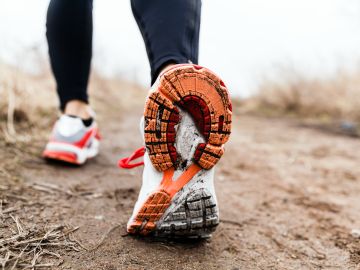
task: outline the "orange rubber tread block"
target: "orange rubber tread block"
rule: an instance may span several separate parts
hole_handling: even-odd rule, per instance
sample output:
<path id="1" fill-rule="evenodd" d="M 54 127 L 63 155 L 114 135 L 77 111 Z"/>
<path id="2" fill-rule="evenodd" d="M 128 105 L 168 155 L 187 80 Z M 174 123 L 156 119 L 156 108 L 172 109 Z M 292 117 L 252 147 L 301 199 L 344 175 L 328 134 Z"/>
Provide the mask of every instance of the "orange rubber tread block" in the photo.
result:
<path id="1" fill-rule="evenodd" d="M 159 190 L 161 191 L 157 191 L 150 195 L 139 211 L 133 222 L 132 222 L 128 228 L 128 232 L 132 234 L 138 233 L 142 235 L 147 235 L 155 229 L 156 223 L 161 217 L 169 206 L 171 201 L 170 195 L 164 190 Z"/>
<path id="2" fill-rule="evenodd" d="M 146 103 L 144 115 L 145 117 L 145 142 L 151 162 L 158 171 L 164 171 L 172 167 L 177 167 L 177 155 L 175 145 L 175 126 L 179 121 L 179 112 L 176 106 L 178 106 L 191 114 L 200 131 L 206 139 L 206 146 L 198 145 L 194 159 L 203 169 L 211 169 L 219 160 L 224 152 L 222 146 L 228 141 L 231 131 L 232 106 L 230 101 L 228 92 L 226 87 L 219 77 L 207 69 L 196 65 L 187 64 L 174 66 L 160 75 L 160 82 L 157 89 L 149 95 Z"/>
<path id="3" fill-rule="evenodd" d="M 129 224 L 127 229 L 130 234 L 139 234 L 144 236 L 149 234 L 156 229 L 156 223 L 163 215 L 167 209 L 170 205 L 172 199 L 178 191 L 184 187 L 201 169 L 198 165 L 194 164 L 188 167 L 182 175 L 173 182 L 174 169 L 172 168 L 165 171 L 163 177 L 162 181 L 157 191 L 153 192 L 146 200 L 136 215 L 133 221 Z"/>

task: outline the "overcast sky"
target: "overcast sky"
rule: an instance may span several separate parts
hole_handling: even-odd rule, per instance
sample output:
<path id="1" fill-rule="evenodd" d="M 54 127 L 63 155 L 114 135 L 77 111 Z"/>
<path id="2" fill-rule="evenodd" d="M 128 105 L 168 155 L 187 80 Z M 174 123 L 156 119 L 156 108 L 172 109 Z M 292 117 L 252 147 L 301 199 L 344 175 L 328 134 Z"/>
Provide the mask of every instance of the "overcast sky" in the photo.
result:
<path id="1" fill-rule="evenodd" d="M 360 1 L 355 0 L 203 0 L 203 9 L 200 50 L 200 64 L 207 66 L 222 76 L 233 94 L 245 96 L 252 92 L 264 76 L 271 76 L 278 74 L 281 66 L 292 66 L 310 76 L 329 76 L 340 67 L 353 68 L 360 58 Z M 145 85 L 149 83 L 149 69 L 144 46 L 131 12 L 129 0 L 94 0 L 95 31 L 94 66 L 104 74 L 122 76 L 132 80 L 136 80 Z M 45 23 L 45 14 L 49 0 L 0 0 L 0 59 L 22 66 L 30 67 L 26 60 L 27 54 L 23 50 L 32 46 L 40 46 L 42 52 L 46 56 Z"/>

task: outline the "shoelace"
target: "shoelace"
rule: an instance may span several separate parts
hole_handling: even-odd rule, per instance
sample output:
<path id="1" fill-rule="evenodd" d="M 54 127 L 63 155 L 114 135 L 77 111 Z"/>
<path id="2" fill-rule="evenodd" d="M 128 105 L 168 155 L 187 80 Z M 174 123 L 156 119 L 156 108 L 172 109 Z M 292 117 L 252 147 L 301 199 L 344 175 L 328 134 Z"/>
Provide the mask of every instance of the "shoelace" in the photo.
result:
<path id="1" fill-rule="evenodd" d="M 130 169 L 144 165 L 144 163 L 143 161 L 135 163 L 129 163 L 139 158 L 144 156 L 145 152 L 145 147 L 141 147 L 135 151 L 134 152 L 131 156 L 121 159 L 118 161 L 118 165 L 120 168 L 129 169 Z"/>
<path id="2" fill-rule="evenodd" d="M 167 190 L 171 197 L 172 197 L 192 179 L 201 169 L 197 164 L 193 164 L 186 168 L 186 169 L 183 173 L 174 180 L 173 178 L 175 170 L 172 168 L 164 171 L 164 177 L 161 183 L 160 188 Z M 120 168 L 129 169 L 144 165 L 144 162 L 130 163 L 132 161 L 144 156 L 145 152 L 145 147 L 141 147 L 134 152 L 130 157 L 124 158 L 119 160 L 118 165 Z"/>

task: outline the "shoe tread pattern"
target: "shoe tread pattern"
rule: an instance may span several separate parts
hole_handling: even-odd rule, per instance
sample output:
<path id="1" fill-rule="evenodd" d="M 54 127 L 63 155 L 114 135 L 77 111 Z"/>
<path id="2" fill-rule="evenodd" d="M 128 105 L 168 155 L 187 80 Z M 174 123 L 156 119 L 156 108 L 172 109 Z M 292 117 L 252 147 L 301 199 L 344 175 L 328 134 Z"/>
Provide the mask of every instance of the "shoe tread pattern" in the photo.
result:
<path id="1" fill-rule="evenodd" d="M 179 111 L 177 106 L 189 112 L 193 117 L 201 132 L 205 138 L 206 142 L 198 145 L 194 155 L 193 160 L 204 169 L 211 169 L 220 159 L 224 152 L 223 145 L 228 141 L 231 131 L 231 126 L 232 108 L 227 89 L 224 84 L 217 76 L 207 69 L 194 65 L 183 65 L 166 72 L 160 79 L 160 83 L 157 90 L 151 93 L 147 100 L 145 108 L 145 142 L 150 159 L 155 168 L 159 171 L 164 171 L 172 167 L 178 167 L 177 156 L 175 145 L 176 134 L 175 127 L 180 121 Z"/>
<path id="2" fill-rule="evenodd" d="M 184 238 L 206 238 L 210 237 L 212 232 L 214 232 L 219 222 L 219 214 L 215 199 L 213 197 L 210 192 L 203 188 L 191 192 L 169 213 L 160 221 L 158 223 L 156 227 L 155 235 L 159 237 L 175 238 L 179 237 Z"/>

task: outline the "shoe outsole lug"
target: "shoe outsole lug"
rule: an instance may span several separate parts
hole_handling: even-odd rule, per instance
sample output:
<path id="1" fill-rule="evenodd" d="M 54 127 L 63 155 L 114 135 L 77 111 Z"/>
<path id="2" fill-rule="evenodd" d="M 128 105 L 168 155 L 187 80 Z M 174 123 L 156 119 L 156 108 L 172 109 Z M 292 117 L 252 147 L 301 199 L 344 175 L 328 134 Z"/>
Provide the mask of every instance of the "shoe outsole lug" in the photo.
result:
<path id="1" fill-rule="evenodd" d="M 178 203 L 173 210 L 169 213 L 158 223 L 154 234 L 156 237 L 177 238 L 209 238 L 219 223 L 219 217 L 218 208 L 215 201 L 210 192 L 205 189 L 200 189 L 195 191 L 189 192 L 185 198 Z"/>
<path id="2" fill-rule="evenodd" d="M 231 132 L 231 128 L 232 108 L 227 89 L 222 81 L 213 73 L 209 70 L 200 66 L 190 65 L 181 65 L 167 71 L 161 76 L 159 85 L 157 89 L 149 95 L 145 107 L 145 143 L 148 150 L 149 156 L 155 168 L 159 171 L 164 171 L 172 167 L 177 167 L 177 155 L 175 145 L 175 127 L 178 123 L 180 119 L 179 112 L 176 106 L 183 108 L 191 114 L 208 143 L 198 145 L 194 159 L 203 169 L 211 169 L 219 160 L 224 153 L 223 146 L 228 140 Z"/>
<path id="3" fill-rule="evenodd" d="M 138 234 L 146 236 L 154 230 L 156 226 L 156 223 L 162 216 L 171 203 L 171 198 L 169 194 L 163 190 L 159 190 L 161 191 L 156 191 L 150 195 L 139 211 L 136 217 L 128 227 L 128 232 L 134 234 Z"/>
<path id="4" fill-rule="evenodd" d="M 165 238 L 209 238 L 219 224 L 219 217 L 218 208 L 215 200 L 210 193 L 204 189 L 200 189 L 188 193 L 174 208 L 171 212 L 162 217 L 171 203 L 169 194 L 163 191 L 157 191 L 150 195 L 135 218 L 128 227 L 128 233 L 146 236 L 151 235 L 156 237 Z"/>

